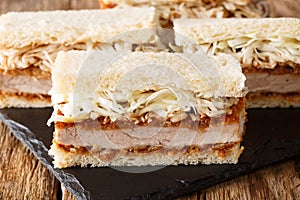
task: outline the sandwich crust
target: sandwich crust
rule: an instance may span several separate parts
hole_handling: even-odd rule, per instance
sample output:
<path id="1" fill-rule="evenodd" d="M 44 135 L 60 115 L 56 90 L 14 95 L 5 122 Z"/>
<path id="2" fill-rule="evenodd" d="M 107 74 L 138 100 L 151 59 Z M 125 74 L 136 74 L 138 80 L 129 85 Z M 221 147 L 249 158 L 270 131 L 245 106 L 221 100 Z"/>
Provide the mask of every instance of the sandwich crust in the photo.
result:
<path id="1" fill-rule="evenodd" d="M 121 78 L 128 72 L 140 66 L 160 66 L 167 67 L 179 74 L 186 82 L 192 91 L 197 91 L 202 96 L 206 98 L 215 97 L 243 97 L 245 93 L 244 86 L 245 77 L 242 72 L 239 62 L 231 56 L 224 54 L 220 54 L 209 59 L 206 56 L 207 61 L 196 68 L 193 66 L 198 64 L 196 59 L 195 63 L 191 63 L 191 60 L 196 58 L 194 54 L 182 54 L 162 52 L 155 53 L 151 52 L 135 52 L 121 57 L 113 62 L 108 70 L 99 77 L 99 73 L 88 65 L 98 66 L 96 60 L 91 63 L 84 63 L 85 59 L 92 55 L 84 51 L 70 51 L 59 53 L 53 68 L 53 76 L 52 74 L 53 86 L 51 91 L 54 102 L 57 95 L 65 94 L 71 94 L 75 91 L 84 94 L 88 92 L 93 93 L 98 83 L 103 91 L 110 89 L 115 89 Z M 82 73 L 77 77 L 78 73 L 84 69 L 93 71 L 94 73 L 89 72 L 88 77 Z M 128 87 L 138 84 L 133 79 L 131 83 L 127 83 Z M 84 87 L 75 87 L 86 84 L 90 88 Z"/>
<path id="2" fill-rule="evenodd" d="M 12 107 L 19 108 L 41 108 L 50 107 L 51 105 L 51 98 L 49 95 L 33 94 L 12 93 L 4 93 L 0 91 L 0 108 L 8 108 Z"/>
<path id="3" fill-rule="evenodd" d="M 174 19 L 174 29 L 176 33 L 185 35 L 190 38 L 198 44 L 208 43 L 212 43 L 216 41 L 220 41 L 248 36 L 252 37 L 265 39 L 282 37 L 286 36 L 290 38 L 294 38 L 300 41 L 300 19 L 294 18 L 260 18 L 262 19 L 247 18 L 239 19 L 236 18 L 232 19 Z M 185 45 L 180 43 L 183 41 L 177 41 L 177 45 Z"/>
<path id="4" fill-rule="evenodd" d="M 174 165 L 185 164 L 185 165 L 192 164 L 194 165 L 199 164 L 209 164 L 213 163 L 218 164 L 234 164 L 238 162 L 238 159 L 244 148 L 240 146 L 240 143 L 216 144 L 201 146 L 193 146 L 178 148 L 166 149 L 162 149 L 158 147 L 134 147 L 122 150 L 99 149 L 94 151 L 88 151 L 84 148 L 75 148 L 71 146 L 64 146 L 58 144 L 54 141 L 49 152 L 51 156 L 55 154 L 56 158 L 53 163 L 55 168 L 64 168 L 72 166 L 78 166 L 85 167 L 90 166 L 94 167 L 113 166 L 137 166 Z"/>
<path id="5" fill-rule="evenodd" d="M 36 67 L 30 66 L 24 69 L 22 69 L 6 70 L 0 69 L 0 75 L 7 76 L 7 75 L 12 76 L 28 76 L 37 79 L 41 80 L 43 79 L 47 79 L 51 78 L 51 73 L 47 71 L 42 70 Z"/>
<path id="6" fill-rule="evenodd" d="M 300 92 L 281 93 L 271 92 L 251 92 L 247 94 L 246 99 L 247 97 L 247 101 L 246 103 L 249 108 L 273 108 L 278 107 L 283 108 L 296 107 L 294 108 L 300 107 Z"/>
<path id="7" fill-rule="evenodd" d="M 148 28 L 157 26 L 157 21 L 154 8 L 127 8 L 125 9 L 101 10 L 62 11 L 51 11 L 29 12 L 11 12 L 0 16 L 0 46 L 3 48 L 18 48 L 46 44 L 67 44 L 71 45 L 76 43 L 95 42 L 103 42 L 108 41 L 115 36 L 117 36 L 121 33 L 139 28 Z"/>

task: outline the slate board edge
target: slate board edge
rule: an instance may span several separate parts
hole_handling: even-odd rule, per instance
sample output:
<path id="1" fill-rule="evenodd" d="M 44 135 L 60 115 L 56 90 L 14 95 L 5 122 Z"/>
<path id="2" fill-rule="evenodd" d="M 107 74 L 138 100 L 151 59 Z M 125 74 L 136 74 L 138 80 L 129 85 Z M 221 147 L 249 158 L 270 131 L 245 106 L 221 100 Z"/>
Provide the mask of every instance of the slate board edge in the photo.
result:
<path id="1" fill-rule="evenodd" d="M 47 168 L 59 181 L 59 182 L 63 184 L 65 188 L 74 194 L 79 199 L 86 200 L 90 200 L 90 192 L 86 191 L 77 179 L 71 174 L 66 173 L 58 169 L 55 169 L 52 164 L 52 157 L 48 154 L 48 150 L 45 146 L 43 142 L 37 139 L 33 132 L 26 127 L 10 119 L 1 113 L 0 114 L 0 120 L 6 125 L 16 138 L 24 144 L 34 155 L 38 160 L 42 162 L 43 165 L 47 167 Z"/>

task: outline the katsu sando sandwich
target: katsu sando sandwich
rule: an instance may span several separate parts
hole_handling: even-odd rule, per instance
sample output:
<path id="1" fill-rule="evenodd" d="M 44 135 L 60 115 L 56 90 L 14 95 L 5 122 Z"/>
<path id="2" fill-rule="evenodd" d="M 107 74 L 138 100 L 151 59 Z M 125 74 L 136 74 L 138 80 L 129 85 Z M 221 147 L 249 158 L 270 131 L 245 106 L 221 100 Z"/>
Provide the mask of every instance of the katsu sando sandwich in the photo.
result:
<path id="1" fill-rule="evenodd" d="M 247 97 L 247 102 L 250 107 L 300 107 L 300 19 L 294 18 L 267 18 L 265 19 L 232 19 L 188 20 L 180 19 L 174 21 L 174 28 L 177 35 L 176 40 L 177 45 L 183 46 L 189 46 L 185 41 L 180 39 L 183 35 L 192 39 L 198 45 L 202 46 L 205 52 L 210 55 L 217 55 L 220 53 L 227 53 L 239 60 L 247 79 L 246 84 L 249 90 Z M 184 49 L 188 50 L 189 47 Z"/>
<path id="2" fill-rule="evenodd" d="M 156 8 L 159 16 L 161 25 L 164 27 L 172 27 L 172 21 L 177 18 L 229 18 L 233 17 L 240 18 L 249 18 L 264 17 L 268 16 L 269 12 L 268 3 L 264 0 L 99 0 L 101 8 L 125 7 L 132 6 L 137 7 L 141 7 L 152 6 Z"/>
<path id="3" fill-rule="evenodd" d="M 53 72 L 53 85 L 51 92 L 54 111 L 48 123 L 54 122 L 55 128 L 50 154 L 54 156 L 54 167 L 63 168 L 73 166 L 90 166 L 94 167 L 109 166 L 138 166 L 153 165 L 204 164 L 210 164 L 237 163 L 243 148 L 240 144 L 244 133 L 245 111 L 245 90 L 244 83 L 245 79 L 238 61 L 230 56 L 223 54 L 213 57 L 209 61 L 197 66 L 181 53 L 156 52 L 134 52 L 120 57 L 112 62 L 108 69 L 99 75 L 96 71 L 100 66 L 102 58 L 95 53 L 92 58 L 84 51 L 59 52 L 55 62 Z"/>
<path id="4" fill-rule="evenodd" d="M 124 9 L 102 10 L 62 11 L 38 12 L 14 12 L 5 14 L 0 17 L 0 107 L 45 107 L 51 105 L 51 100 L 48 92 L 51 87 L 51 67 L 56 57 L 58 51 L 79 50 L 85 50 L 95 48 L 99 48 L 104 45 L 120 44 L 125 41 L 120 38 L 114 38 L 114 36 L 119 35 L 124 32 L 157 26 L 157 20 L 154 9 L 150 8 L 128 8 Z M 154 36 L 150 34 L 142 36 L 140 41 L 136 41 L 142 43 L 147 43 L 152 41 Z M 123 38 L 125 40 L 130 40 L 130 38 Z"/>

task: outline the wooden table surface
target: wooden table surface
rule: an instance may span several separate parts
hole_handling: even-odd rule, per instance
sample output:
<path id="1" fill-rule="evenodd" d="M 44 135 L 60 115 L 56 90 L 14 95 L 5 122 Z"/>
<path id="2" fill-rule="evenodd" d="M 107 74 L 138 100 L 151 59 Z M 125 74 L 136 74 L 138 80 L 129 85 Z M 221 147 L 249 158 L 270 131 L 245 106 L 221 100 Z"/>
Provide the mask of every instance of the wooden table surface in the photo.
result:
<path id="1" fill-rule="evenodd" d="M 5 125 L 0 122 L 0 199 L 76 199 L 71 193 L 64 189 L 56 179 L 33 155 L 25 146 L 15 138 Z M 253 173 L 222 183 L 201 191 L 179 198 L 181 199 L 200 200 L 211 199 L 284 199 L 300 199 L 300 155 L 292 160 L 264 168 Z M 98 0 L 0 0 L 0 13 L 5 13 L 9 11 L 26 11 L 66 9 L 81 9 L 98 8 Z M 269 0 L 271 3 L 272 16 L 295 16 L 300 17 L 300 4 L 299 0 Z"/>

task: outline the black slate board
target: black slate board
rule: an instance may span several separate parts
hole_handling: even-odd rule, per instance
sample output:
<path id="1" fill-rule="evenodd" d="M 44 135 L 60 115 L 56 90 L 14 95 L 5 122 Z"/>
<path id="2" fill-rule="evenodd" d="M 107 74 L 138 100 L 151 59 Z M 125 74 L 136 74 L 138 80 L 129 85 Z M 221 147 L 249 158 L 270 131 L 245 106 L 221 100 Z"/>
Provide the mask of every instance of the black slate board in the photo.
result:
<path id="1" fill-rule="evenodd" d="M 12 131 L 15 136 L 28 146 L 33 152 L 43 163 L 67 188 L 81 199 L 163 199 L 170 199 L 202 189 L 212 185 L 238 176 L 255 170 L 264 166 L 288 159 L 300 154 L 300 109 L 257 109 L 247 110 L 248 114 L 247 131 L 244 140 L 243 145 L 245 149 L 237 165 L 220 165 L 174 166 L 166 167 L 156 171 L 145 173 L 129 173 L 123 172 L 110 168 L 71 168 L 60 170 L 54 169 L 51 163 L 51 157 L 46 153 L 51 143 L 53 128 L 45 126 L 47 119 L 51 116 L 52 109 L 2 109 L 0 112 L 0 118 Z"/>

